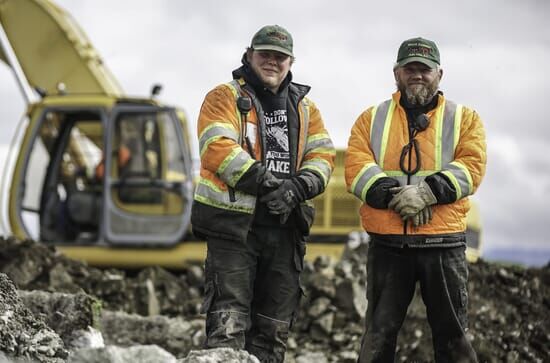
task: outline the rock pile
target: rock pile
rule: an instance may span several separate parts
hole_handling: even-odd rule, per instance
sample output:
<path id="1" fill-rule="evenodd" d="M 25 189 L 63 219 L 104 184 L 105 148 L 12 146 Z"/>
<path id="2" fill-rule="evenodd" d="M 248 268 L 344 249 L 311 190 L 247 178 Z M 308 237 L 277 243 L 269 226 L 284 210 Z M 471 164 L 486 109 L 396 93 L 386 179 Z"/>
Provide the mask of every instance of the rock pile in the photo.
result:
<path id="1" fill-rule="evenodd" d="M 191 266 L 185 270 L 176 272 L 156 267 L 135 271 L 93 268 L 60 255 L 52 248 L 30 241 L 0 240 L 0 274 L 0 300 L 0 327 L 5 327 L 7 322 L 14 325 L 9 336 L 0 328 L 0 352 L 9 357 L 30 357 L 41 362 L 97 362 L 93 358 L 103 357 L 104 361 L 146 361 L 147 352 L 162 358 L 167 362 L 215 362 L 212 351 L 200 351 L 204 333 L 204 317 L 197 314 L 202 298 L 203 271 L 201 266 Z M 469 336 L 482 362 L 550 362 L 550 264 L 538 270 L 480 262 L 470 265 L 470 327 Z M 304 293 L 289 342 L 288 363 L 356 362 L 363 327 L 366 304 L 364 287 L 366 279 L 365 259 L 367 244 L 361 244 L 352 249 L 347 249 L 341 261 L 319 258 L 312 264 L 306 263 L 303 276 Z M 417 293 L 398 339 L 398 361 L 432 361 L 431 335 L 422 301 Z M 237 356 L 246 352 L 221 352 L 215 354 L 235 354 L 224 359 L 254 363 L 254 357 Z M 94 330 L 90 326 L 101 331 L 100 343 L 90 343 Z M 66 319 L 68 310 L 74 318 Z"/>

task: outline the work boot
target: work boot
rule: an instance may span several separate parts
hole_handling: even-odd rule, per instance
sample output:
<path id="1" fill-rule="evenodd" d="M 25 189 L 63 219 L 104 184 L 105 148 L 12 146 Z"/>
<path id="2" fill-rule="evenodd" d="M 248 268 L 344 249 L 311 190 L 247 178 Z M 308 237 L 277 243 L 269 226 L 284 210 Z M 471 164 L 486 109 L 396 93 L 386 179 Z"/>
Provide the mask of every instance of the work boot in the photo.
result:
<path id="1" fill-rule="evenodd" d="M 257 357 L 263 363 L 283 363 L 286 351 L 286 345 L 289 333 L 289 322 L 272 319 L 264 315 L 256 314 L 253 320 L 252 326 L 247 336 L 246 350 Z"/>
<path id="2" fill-rule="evenodd" d="M 206 324 L 206 333 L 205 348 L 210 348 L 227 347 L 235 349 L 244 349 L 245 345 L 245 334 L 247 327 L 247 314 L 234 311 L 218 311 L 218 312 L 207 313 Z"/>

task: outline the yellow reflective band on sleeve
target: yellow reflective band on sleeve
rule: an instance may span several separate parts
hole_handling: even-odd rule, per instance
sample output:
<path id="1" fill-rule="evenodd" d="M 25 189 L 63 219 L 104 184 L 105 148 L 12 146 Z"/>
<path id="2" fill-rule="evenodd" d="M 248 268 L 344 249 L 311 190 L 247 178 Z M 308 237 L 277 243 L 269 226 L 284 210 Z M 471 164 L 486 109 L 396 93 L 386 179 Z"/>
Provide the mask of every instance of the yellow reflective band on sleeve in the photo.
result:
<path id="1" fill-rule="evenodd" d="M 299 170 L 307 170 L 307 169 L 315 171 L 322 176 L 324 186 L 326 187 L 330 178 L 331 174 L 331 167 L 330 163 L 326 160 L 322 158 L 313 158 L 302 163 L 302 165 Z"/>
<path id="2" fill-rule="evenodd" d="M 453 185 L 456 191 L 456 200 L 459 200 L 462 196 L 462 191 L 458 182 L 454 175 L 450 171 L 446 170 L 441 172 L 445 175 L 446 175 Z"/>
<path id="3" fill-rule="evenodd" d="M 466 166 L 461 163 L 457 161 L 454 161 L 450 164 L 462 169 L 467 179 L 467 182 L 468 186 L 472 191 L 473 187 L 473 181 L 470 173 Z"/>
<path id="4" fill-rule="evenodd" d="M 328 139 L 323 138 L 307 144 L 306 146 L 306 150 L 304 154 L 305 155 L 309 154 L 310 153 L 323 153 L 331 155 L 335 155 L 335 150 L 332 141 Z"/>
<path id="5" fill-rule="evenodd" d="M 238 135 L 234 128 L 231 124 L 226 123 L 219 121 L 221 122 L 215 122 L 207 126 L 201 133 L 199 139 L 200 155 L 202 156 L 207 149 L 210 144 L 215 141 L 223 137 L 228 138 L 236 142 L 238 141 Z"/>
<path id="6" fill-rule="evenodd" d="M 307 144 L 312 143 L 318 140 L 324 139 L 328 139 L 330 140 L 328 133 L 321 133 L 313 135 L 307 137 Z"/>
<path id="7" fill-rule="evenodd" d="M 445 175 L 450 179 L 454 186 L 457 192 L 457 200 L 461 198 L 465 197 L 469 195 L 473 192 L 473 184 L 471 176 L 469 170 L 461 163 L 457 161 L 454 161 L 447 165 L 443 173 Z"/>
<path id="8" fill-rule="evenodd" d="M 360 196 L 361 194 L 361 200 L 364 201 L 366 200 L 366 195 L 368 191 L 374 182 L 379 179 L 385 176 L 385 173 L 381 172 L 382 173 L 379 173 L 370 178 L 369 180 L 361 191 Z"/>
<path id="9" fill-rule="evenodd" d="M 382 170 L 376 163 L 369 163 L 364 166 L 356 176 L 353 181 L 350 187 L 350 192 L 357 196 L 361 201 L 365 201 L 366 194 L 368 190 L 376 180 L 387 175 Z"/>
<path id="10" fill-rule="evenodd" d="M 255 162 L 248 153 L 244 151 L 241 147 L 235 147 L 232 151 L 223 161 L 219 167 L 217 171 L 217 175 L 227 184 L 233 188 L 240 178 Z"/>

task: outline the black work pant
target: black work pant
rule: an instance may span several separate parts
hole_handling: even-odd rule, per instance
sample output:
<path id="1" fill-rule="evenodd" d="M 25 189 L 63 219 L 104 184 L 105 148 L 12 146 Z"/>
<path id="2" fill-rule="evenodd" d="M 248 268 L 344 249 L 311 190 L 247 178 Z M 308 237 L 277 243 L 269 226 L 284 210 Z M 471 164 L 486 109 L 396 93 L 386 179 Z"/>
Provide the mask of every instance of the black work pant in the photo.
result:
<path id="1" fill-rule="evenodd" d="M 437 248 L 395 248 L 371 243 L 368 250 L 367 269 L 367 296 L 368 304 L 366 320 L 366 330 L 362 340 L 360 356 L 358 362 L 394 362 L 397 337 L 406 315 L 408 307 L 414 295 L 417 281 L 420 285 L 422 299 L 426 307 L 428 321 L 431 328 L 435 359 L 436 362 L 477 362 L 476 354 L 465 335 L 467 324 L 467 284 L 468 272 L 465 257 L 465 247 Z"/>
<path id="2" fill-rule="evenodd" d="M 236 349 L 245 349 L 259 358 L 261 362 L 283 362 L 286 350 L 286 344 L 291 323 L 298 305 L 301 294 L 299 275 L 302 269 L 305 244 L 296 230 L 271 227 L 256 226 L 250 231 L 246 242 L 241 242 L 212 238 L 207 241 L 208 249 L 205 270 L 205 299 L 202 311 L 207 314 L 205 348 L 228 347 Z"/>

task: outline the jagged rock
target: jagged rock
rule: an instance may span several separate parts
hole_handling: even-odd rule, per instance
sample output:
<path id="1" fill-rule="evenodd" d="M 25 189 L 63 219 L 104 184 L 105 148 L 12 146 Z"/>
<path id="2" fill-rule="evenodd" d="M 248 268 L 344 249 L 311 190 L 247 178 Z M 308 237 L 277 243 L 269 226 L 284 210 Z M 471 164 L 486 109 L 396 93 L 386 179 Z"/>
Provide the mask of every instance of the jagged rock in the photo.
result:
<path id="1" fill-rule="evenodd" d="M 103 337 L 100 331 L 89 326 L 84 331 L 84 329 L 73 332 L 72 340 L 69 343 L 69 347 L 73 350 L 81 348 L 101 348 L 105 346 Z"/>
<path id="2" fill-rule="evenodd" d="M 220 362 L 229 363 L 260 363 L 256 357 L 243 350 L 234 350 L 230 348 L 216 348 L 212 349 L 191 351 L 186 358 L 178 361 L 178 363 L 222 363 Z"/>
<path id="3" fill-rule="evenodd" d="M 67 355 L 62 339 L 41 320 L 34 316 L 31 311 L 24 306 L 19 298 L 14 285 L 6 274 L 0 273 L 0 351 L 4 352 L 9 358 L 18 358 L 27 359 L 44 363 L 57 363 L 63 362 Z"/>
<path id="4" fill-rule="evenodd" d="M 176 358 L 165 350 L 155 345 L 138 345 L 130 347 L 125 347 L 109 346 L 101 348 L 82 348 L 74 351 L 69 355 L 68 363 L 176 363 Z"/>
<path id="5" fill-rule="evenodd" d="M 101 306 L 100 302 L 94 298 L 84 293 L 73 294 L 59 293 L 52 293 L 44 291 L 21 291 L 18 292 L 22 302 L 34 315 L 39 317 L 62 338 L 66 345 L 70 345 L 71 341 L 82 335 L 81 330 L 87 331 L 89 326 L 97 328 L 99 323 L 99 317 Z"/>
<path id="6" fill-rule="evenodd" d="M 19 288 L 26 286 L 43 274 L 44 270 L 51 266 L 54 255 L 54 251 L 44 245 L 29 240 L 19 241 L 11 238 L 2 240 L 2 248 L 0 251 L 0 271 L 8 275 L 15 285 Z"/>
<path id="7" fill-rule="evenodd" d="M 189 285 L 189 286 L 197 288 L 202 288 L 204 284 L 204 269 L 202 266 L 194 265 L 190 265 L 187 269 L 187 271 L 186 280 Z"/>
<path id="8" fill-rule="evenodd" d="M 331 266 L 331 261 L 330 257 L 326 256 L 319 256 L 313 261 L 313 266 L 316 272 L 321 272 Z"/>
<path id="9" fill-rule="evenodd" d="M 307 315 L 312 318 L 317 318 L 322 315 L 322 314 L 328 310 L 331 304 L 331 300 L 328 298 L 324 297 L 320 297 L 320 298 L 315 299 L 309 308 L 307 312 Z"/>
<path id="10" fill-rule="evenodd" d="M 317 319 L 313 322 L 310 331 L 311 337 L 315 340 L 320 341 L 327 340 L 331 334 L 333 326 L 334 318 L 334 312 L 328 312 Z"/>
<path id="11" fill-rule="evenodd" d="M 103 311 L 101 319 L 101 329 L 106 345 L 129 346 L 140 344 L 154 344 L 159 346 L 178 357 L 184 357 L 190 350 L 199 348 L 203 340 L 204 324 L 204 320 L 196 320 L 186 321 L 180 318 L 170 318 L 162 316 L 147 317 L 119 312 Z"/>
<path id="12" fill-rule="evenodd" d="M 301 355 L 296 358 L 296 363 L 328 363 L 328 360 L 324 353 L 320 352 L 305 352 L 305 353 Z"/>
<path id="13" fill-rule="evenodd" d="M 346 312 L 351 317 L 361 319 L 365 317 L 367 306 L 367 301 L 365 293 L 365 288 L 356 281 L 345 279 L 337 283 L 335 297 L 335 305 Z"/>
<path id="14" fill-rule="evenodd" d="M 322 296 L 328 297 L 328 298 L 332 299 L 335 297 L 336 291 L 333 280 L 327 276 L 321 274 L 317 274 L 310 277 L 309 282 L 310 286 L 309 287 L 313 297 Z"/>

